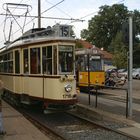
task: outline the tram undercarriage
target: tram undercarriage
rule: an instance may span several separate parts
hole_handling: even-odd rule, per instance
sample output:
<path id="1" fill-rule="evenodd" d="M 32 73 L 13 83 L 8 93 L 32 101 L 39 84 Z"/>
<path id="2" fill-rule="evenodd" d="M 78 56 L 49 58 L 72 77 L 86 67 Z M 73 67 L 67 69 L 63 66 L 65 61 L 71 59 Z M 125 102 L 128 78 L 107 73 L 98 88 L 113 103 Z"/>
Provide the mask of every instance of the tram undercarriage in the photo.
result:
<path id="1" fill-rule="evenodd" d="M 25 107 L 31 107 L 35 106 L 39 107 L 44 110 L 66 110 L 74 108 L 76 103 L 77 103 L 77 100 L 75 100 L 76 97 L 74 95 L 74 99 L 67 100 L 58 100 L 46 99 L 42 98 L 32 97 L 27 94 L 20 94 L 14 93 L 8 90 L 4 90 L 3 95 L 2 93 L 2 98 L 5 100 L 9 103 L 16 106 Z"/>

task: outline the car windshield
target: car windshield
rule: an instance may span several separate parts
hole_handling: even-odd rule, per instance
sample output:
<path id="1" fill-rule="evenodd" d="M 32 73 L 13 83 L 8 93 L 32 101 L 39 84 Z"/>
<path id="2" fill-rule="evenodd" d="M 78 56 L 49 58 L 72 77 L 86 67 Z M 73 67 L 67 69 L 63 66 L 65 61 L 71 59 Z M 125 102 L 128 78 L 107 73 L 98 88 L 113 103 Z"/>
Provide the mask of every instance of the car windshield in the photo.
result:
<path id="1" fill-rule="evenodd" d="M 121 72 L 125 72 L 127 70 L 125 69 L 119 69 L 118 72 L 120 73 Z"/>
<path id="2" fill-rule="evenodd" d="M 140 72 L 140 71 L 139 67 L 138 69 L 135 69 L 134 72 Z"/>

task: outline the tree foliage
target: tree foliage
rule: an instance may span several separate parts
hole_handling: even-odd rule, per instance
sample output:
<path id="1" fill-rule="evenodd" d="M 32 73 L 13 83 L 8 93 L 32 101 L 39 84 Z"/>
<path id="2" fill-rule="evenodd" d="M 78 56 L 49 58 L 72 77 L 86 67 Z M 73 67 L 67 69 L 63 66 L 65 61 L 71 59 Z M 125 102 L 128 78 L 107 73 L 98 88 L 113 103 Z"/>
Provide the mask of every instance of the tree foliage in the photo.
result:
<path id="1" fill-rule="evenodd" d="M 113 38 L 115 38 L 116 35 L 118 31 L 120 31 L 122 27 L 122 23 L 125 21 L 128 16 L 128 12 L 127 7 L 126 7 L 122 4 L 115 4 L 112 6 L 106 6 L 108 5 L 101 6 L 99 11 L 97 15 L 90 20 L 89 21 L 89 25 L 87 31 L 85 28 L 81 33 L 81 37 L 94 44 L 100 48 L 105 48 L 105 50 L 108 50 L 108 46 L 109 46 Z"/>
<path id="2" fill-rule="evenodd" d="M 131 15 L 133 18 L 134 23 L 135 27 L 135 31 L 134 29 L 135 35 L 133 39 L 134 39 L 134 55 L 135 53 L 134 60 L 134 66 L 140 65 L 138 60 L 139 58 L 139 56 L 137 52 L 140 52 L 140 48 L 138 47 L 140 43 L 140 40 L 138 35 L 140 35 L 140 12 L 136 10 L 132 11 L 128 11 L 127 7 L 122 4 L 115 4 L 111 6 L 106 5 L 102 6 L 101 6 L 99 11 L 98 14 L 89 20 L 88 27 L 88 29 L 85 29 L 81 31 L 81 38 L 85 39 L 96 46 L 100 48 L 104 48 L 105 50 L 109 51 L 114 54 L 114 59 L 113 57 L 114 63 L 115 65 L 119 67 L 126 67 L 126 61 L 127 63 L 126 57 L 127 59 L 126 53 L 128 50 L 128 46 L 126 50 L 126 48 L 125 44 L 124 44 L 122 39 L 123 37 L 121 32 L 122 30 L 122 24 L 127 21 L 128 23 L 128 17 Z"/>
<path id="3" fill-rule="evenodd" d="M 84 47 L 81 42 L 80 43 L 77 39 L 76 43 L 76 47 L 75 45 L 76 49 L 79 48 L 83 48 Z"/>
<path id="4" fill-rule="evenodd" d="M 138 45 L 137 46 L 135 50 L 134 49 L 133 58 L 133 66 L 136 67 L 140 67 L 140 44 Z"/>
<path id="5" fill-rule="evenodd" d="M 122 32 L 118 32 L 115 38 L 116 39 L 113 39 L 111 43 L 110 48 L 112 48 L 113 56 L 113 63 L 116 67 L 117 65 L 117 68 L 127 68 L 127 56 L 128 48 L 123 44 L 122 39 Z"/>
<path id="6" fill-rule="evenodd" d="M 132 12 L 133 18 L 134 23 L 135 25 L 135 29 L 134 27 L 135 33 L 136 35 L 140 34 L 140 12 L 136 10 L 134 10 L 133 14 Z"/>

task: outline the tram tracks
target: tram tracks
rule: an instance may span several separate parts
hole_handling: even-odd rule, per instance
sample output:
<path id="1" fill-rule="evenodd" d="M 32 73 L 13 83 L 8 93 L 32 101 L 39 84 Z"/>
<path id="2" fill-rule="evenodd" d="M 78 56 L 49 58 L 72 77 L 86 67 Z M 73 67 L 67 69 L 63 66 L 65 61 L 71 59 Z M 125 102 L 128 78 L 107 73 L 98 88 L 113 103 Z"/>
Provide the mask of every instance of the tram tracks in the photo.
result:
<path id="1" fill-rule="evenodd" d="M 54 112 L 46 114 L 34 108 L 31 108 L 21 109 L 21 107 L 19 111 L 29 120 L 36 126 L 44 133 L 48 136 L 53 140 L 74 140 L 72 139 L 81 140 L 94 140 L 92 139 L 99 140 L 103 140 L 101 139 L 108 140 L 117 140 L 115 139 L 124 140 L 132 140 L 137 138 L 130 137 L 117 131 L 102 125 L 99 123 L 93 121 L 95 120 L 90 120 L 81 116 L 77 115 L 77 112 L 73 111 L 65 112 Z"/>
<path id="2" fill-rule="evenodd" d="M 75 113 L 69 112 L 55 112 L 48 114 L 44 114 L 36 115 L 35 111 L 34 113 L 32 113 L 28 112 L 28 117 L 30 117 L 33 121 L 33 122 L 37 123 L 37 128 L 39 123 L 41 130 L 43 127 L 43 130 L 46 134 L 46 129 L 50 131 L 51 131 L 51 133 L 55 134 L 55 136 L 61 140 L 61 139 L 66 140 L 72 140 L 74 139 L 79 140 L 83 140 L 87 139 L 91 140 L 93 139 L 100 140 L 104 139 L 105 140 L 117 140 L 115 139 L 124 140 L 132 140 L 137 139 L 133 137 L 125 134 L 116 130 L 100 124 L 96 122 L 95 124 L 95 122 L 80 116 Z M 27 117 L 27 112 L 26 115 Z M 114 125 L 113 123 L 112 125 Z"/>
<path id="3" fill-rule="evenodd" d="M 23 115 L 31 122 L 42 132 L 53 140 L 57 140 L 55 139 L 60 140 L 66 140 L 64 137 L 54 131 L 52 130 L 54 129 L 52 129 L 47 126 L 43 124 L 42 123 L 42 122 L 37 119 L 32 117 L 27 113 L 26 114 L 25 111 Z"/>
<path id="4" fill-rule="evenodd" d="M 117 120 L 114 120 L 110 119 L 112 120 L 104 119 L 102 120 L 98 119 L 100 120 L 93 118 L 95 119 L 89 119 L 89 118 L 84 116 L 84 115 L 77 113 L 79 114 L 71 112 L 70 114 L 71 114 L 79 118 L 87 121 L 88 122 L 101 128 L 108 131 L 113 132 L 117 135 L 124 136 L 124 138 L 121 138 L 120 136 L 119 140 L 123 139 L 127 139 L 127 140 L 131 139 L 135 140 L 139 140 L 140 139 L 136 137 L 125 133 L 119 130 L 119 128 L 126 128 L 132 126 L 125 123 L 116 121 Z M 113 140 L 117 138 L 112 138 L 112 140 Z"/>

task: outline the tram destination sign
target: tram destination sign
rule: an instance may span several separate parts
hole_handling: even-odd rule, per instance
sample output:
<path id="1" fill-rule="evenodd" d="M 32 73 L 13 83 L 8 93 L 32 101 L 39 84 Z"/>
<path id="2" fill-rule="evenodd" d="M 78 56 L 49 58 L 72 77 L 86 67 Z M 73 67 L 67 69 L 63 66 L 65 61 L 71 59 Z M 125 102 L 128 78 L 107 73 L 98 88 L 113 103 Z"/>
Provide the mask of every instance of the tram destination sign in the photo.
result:
<path id="1" fill-rule="evenodd" d="M 98 55 L 94 55 L 96 56 L 91 56 L 90 59 L 100 59 L 100 56 Z"/>

